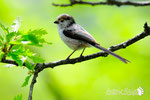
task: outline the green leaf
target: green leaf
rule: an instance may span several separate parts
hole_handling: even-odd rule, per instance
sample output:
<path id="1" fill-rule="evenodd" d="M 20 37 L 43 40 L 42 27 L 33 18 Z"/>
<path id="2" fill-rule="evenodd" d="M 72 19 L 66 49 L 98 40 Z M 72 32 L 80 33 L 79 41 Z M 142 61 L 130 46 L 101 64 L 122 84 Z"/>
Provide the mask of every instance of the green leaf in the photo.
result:
<path id="1" fill-rule="evenodd" d="M 37 37 L 33 34 L 29 34 L 27 35 L 23 35 L 22 37 L 22 41 L 30 41 L 30 43 L 28 44 L 32 45 L 41 46 L 39 43 L 39 41 Z"/>
<path id="2" fill-rule="evenodd" d="M 14 61 L 16 61 L 19 66 L 23 66 L 23 62 L 22 61 L 20 56 L 19 58 L 19 55 L 11 53 L 9 53 L 9 57 L 10 55 L 11 57 Z"/>
<path id="3" fill-rule="evenodd" d="M 17 43 L 17 45 L 13 45 L 11 49 L 11 50 L 15 50 L 19 48 L 20 47 L 24 47 L 20 44 L 18 45 Z"/>
<path id="4" fill-rule="evenodd" d="M 3 41 L 4 39 L 1 33 L 0 35 L 0 40 Z"/>
<path id="5" fill-rule="evenodd" d="M 13 44 L 18 45 L 22 44 L 21 41 L 22 40 L 18 40 L 14 41 L 10 41 L 9 44 Z"/>
<path id="6" fill-rule="evenodd" d="M 0 35 L 0 45 L 2 46 L 4 43 L 5 37 L 8 32 L 8 28 L 7 28 L 3 25 L 0 23 L 0 26 L 4 32 L 1 32 Z"/>
<path id="7" fill-rule="evenodd" d="M 3 46 L 3 42 L 4 41 L 0 40 L 0 47 Z"/>
<path id="8" fill-rule="evenodd" d="M 34 69 L 34 67 L 30 62 L 26 60 L 25 63 L 26 67 L 30 70 Z"/>
<path id="9" fill-rule="evenodd" d="M 24 49 L 23 45 L 15 45 L 17 46 L 13 47 L 12 47 L 11 51 L 12 49 L 11 53 L 19 56 L 20 55 L 27 55 L 23 53 L 25 53 L 25 47 Z M 18 47 L 18 48 L 17 49 L 17 47 Z"/>
<path id="10" fill-rule="evenodd" d="M 42 37 L 44 35 L 48 33 L 44 30 L 42 29 L 37 29 L 32 31 L 31 30 L 26 33 L 28 34 L 24 34 L 22 37 L 22 41 L 31 41 L 27 44 L 38 46 L 42 46 L 43 43 L 48 43 L 49 45 L 49 43 L 45 41 Z"/>
<path id="11" fill-rule="evenodd" d="M 28 85 L 29 80 L 32 75 L 30 75 L 26 77 L 25 80 L 25 81 L 22 85 L 22 87 L 24 87 Z"/>
<path id="12" fill-rule="evenodd" d="M 16 32 L 12 32 L 6 35 L 6 41 L 9 43 L 12 38 L 16 35 Z"/>
<path id="13" fill-rule="evenodd" d="M 0 63 L 4 55 L 4 52 L 1 52 L 0 55 Z"/>
<path id="14" fill-rule="evenodd" d="M 9 33 L 8 28 L 7 28 L 3 25 L 0 23 L 0 27 L 2 28 L 5 33 L 6 31 L 6 34 Z"/>
<path id="15" fill-rule="evenodd" d="M 25 52 L 26 56 L 30 57 L 35 55 L 36 54 L 32 52 L 28 49 L 26 49 Z"/>
<path id="16" fill-rule="evenodd" d="M 36 29 L 34 30 L 30 30 L 29 29 L 28 34 L 32 34 L 40 36 L 47 34 L 49 34 L 43 29 Z"/>
<path id="17" fill-rule="evenodd" d="M 14 100 L 22 100 L 22 94 L 20 94 L 16 96 L 15 95 Z"/>
<path id="18" fill-rule="evenodd" d="M 19 29 L 21 25 L 22 21 L 21 17 L 18 16 L 14 21 L 11 27 L 10 32 L 18 32 Z"/>
<path id="19" fill-rule="evenodd" d="M 45 60 L 39 57 L 33 56 L 32 56 L 28 58 L 33 59 L 31 60 L 35 63 L 43 63 Z"/>

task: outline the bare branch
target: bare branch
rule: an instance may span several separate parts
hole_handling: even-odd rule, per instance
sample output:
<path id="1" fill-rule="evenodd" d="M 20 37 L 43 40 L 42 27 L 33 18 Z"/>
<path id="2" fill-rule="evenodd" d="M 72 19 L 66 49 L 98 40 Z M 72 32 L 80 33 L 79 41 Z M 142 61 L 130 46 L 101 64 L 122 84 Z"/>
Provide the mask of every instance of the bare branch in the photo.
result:
<path id="1" fill-rule="evenodd" d="M 18 64 L 14 61 L 12 60 L 2 59 L 1 63 L 2 62 L 8 64 L 12 64 L 18 66 Z"/>
<path id="2" fill-rule="evenodd" d="M 42 64 L 40 64 L 38 63 L 35 68 L 34 71 L 35 69 L 34 75 L 32 79 L 32 81 L 30 85 L 30 89 L 29 93 L 28 100 L 32 100 L 33 89 L 36 82 L 37 76 L 38 78 L 38 75 L 39 71 L 40 73 L 39 68 L 43 67 Z"/>
<path id="3" fill-rule="evenodd" d="M 44 63 L 40 65 L 43 67 L 38 68 L 39 72 L 46 68 L 53 68 L 60 65 L 71 64 L 73 64 L 85 61 L 96 58 L 101 56 L 102 57 L 106 57 L 108 54 L 104 52 L 99 52 L 97 53 L 81 57 L 75 58 L 68 60 L 61 60 L 49 63 Z M 125 48 L 130 45 L 144 38 L 149 35 L 150 35 L 150 28 L 147 24 L 146 22 L 144 25 L 144 31 L 136 36 L 124 42 L 117 45 L 113 46 L 110 47 L 109 50 L 114 51 Z"/>
<path id="4" fill-rule="evenodd" d="M 64 7 L 76 5 L 78 4 L 79 5 L 89 5 L 93 6 L 98 5 L 114 5 L 119 6 L 119 7 L 124 5 L 124 6 L 128 5 L 129 6 L 149 6 L 150 5 L 150 1 L 135 1 L 137 2 L 133 1 L 123 1 L 113 0 L 109 0 L 97 2 L 91 2 L 83 1 L 79 1 L 73 0 L 75 1 L 70 2 L 70 4 L 58 4 L 52 3 L 52 5 L 57 6 Z"/>
<path id="5" fill-rule="evenodd" d="M 6 59 L 2 59 L 1 63 L 2 62 L 8 64 L 12 64 L 18 66 L 17 62 L 16 62 L 13 60 Z M 25 66 L 25 63 L 23 63 L 23 66 Z M 33 62 L 32 64 L 34 65 Z"/>
<path id="6" fill-rule="evenodd" d="M 33 89 L 36 82 L 36 78 L 38 77 L 38 72 L 35 72 L 33 77 L 32 80 L 31 84 L 30 85 L 30 89 L 29 93 L 28 100 L 32 100 Z"/>

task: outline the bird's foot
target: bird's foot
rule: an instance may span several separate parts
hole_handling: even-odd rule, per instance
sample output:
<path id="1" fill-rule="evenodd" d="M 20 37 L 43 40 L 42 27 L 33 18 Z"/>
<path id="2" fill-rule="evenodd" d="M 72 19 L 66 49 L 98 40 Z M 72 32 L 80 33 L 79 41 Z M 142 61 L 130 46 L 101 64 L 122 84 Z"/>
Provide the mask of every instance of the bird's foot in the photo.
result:
<path id="1" fill-rule="evenodd" d="M 68 58 L 67 56 L 66 60 L 70 60 L 69 56 Z"/>
<path id="2" fill-rule="evenodd" d="M 80 54 L 80 58 L 83 58 L 85 56 L 81 55 Z"/>

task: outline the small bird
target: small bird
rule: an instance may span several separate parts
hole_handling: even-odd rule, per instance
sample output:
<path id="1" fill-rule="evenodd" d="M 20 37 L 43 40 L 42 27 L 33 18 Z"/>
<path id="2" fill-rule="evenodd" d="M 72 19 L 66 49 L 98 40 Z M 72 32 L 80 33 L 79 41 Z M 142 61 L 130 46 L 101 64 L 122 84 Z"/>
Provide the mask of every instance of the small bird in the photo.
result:
<path id="1" fill-rule="evenodd" d="M 77 24 L 76 23 L 73 17 L 67 14 L 63 14 L 59 15 L 54 23 L 57 24 L 57 29 L 58 27 L 59 34 L 63 42 L 69 47 L 74 50 L 67 58 L 67 61 L 70 57 L 76 50 L 83 49 L 82 53 L 81 53 L 80 57 L 84 56 L 82 55 L 86 47 L 88 47 L 92 46 L 99 49 L 104 51 L 109 54 L 110 54 L 125 63 L 129 62 L 131 62 L 122 57 L 103 47 L 94 39 L 90 33 L 89 33 L 83 28 L 79 25 Z"/>

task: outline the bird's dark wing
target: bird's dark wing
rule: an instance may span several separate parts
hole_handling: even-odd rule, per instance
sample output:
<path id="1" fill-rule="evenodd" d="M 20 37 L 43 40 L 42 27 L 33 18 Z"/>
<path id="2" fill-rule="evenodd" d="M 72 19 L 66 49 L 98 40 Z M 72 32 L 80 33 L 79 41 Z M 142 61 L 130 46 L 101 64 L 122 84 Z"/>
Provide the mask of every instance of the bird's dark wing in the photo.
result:
<path id="1" fill-rule="evenodd" d="M 83 30 L 64 30 L 63 33 L 65 36 L 70 38 L 83 41 L 90 44 L 95 47 L 108 53 L 119 59 L 125 63 L 129 62 L 131 62 L 122 57 L 114 53 L 113 52 L 106 49 L 99 45 L 93 37 L 87 32 Z"/>
<path id="2" fill-rule="evenodd" d="M 65 36 L 70 38 L 83 41 L 88 43 L 92 45 L 98 44 L 94 38 L 88 33 L 83 31 L 84 30 L 64 30 L 63 33 Z"/>

